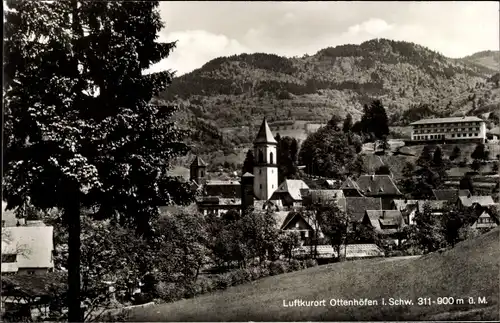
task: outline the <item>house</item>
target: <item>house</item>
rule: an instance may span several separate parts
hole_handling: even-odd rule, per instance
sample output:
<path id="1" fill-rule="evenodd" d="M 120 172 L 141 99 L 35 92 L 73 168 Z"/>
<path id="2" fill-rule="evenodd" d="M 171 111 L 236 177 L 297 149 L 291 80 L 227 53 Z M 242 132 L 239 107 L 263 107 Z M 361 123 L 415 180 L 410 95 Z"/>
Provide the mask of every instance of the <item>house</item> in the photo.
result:
<path id="1" fill-rule="evenodd" d="M 310 240 L 315 237 L 315 233 L 317 234 L 316 238 L 323 238 L 324 236 L 318 223 L 316 219 L 305 216 L 303 213 L 295 212 L 286 212 L 287 214 L 280 228 L 281 230 L 288 231 L 294 231 L 299 233 L 301 240 L 303 244 L 309 244 Z M 282 216 L 283 215 L 277 215 Z"/>
<path id="2" fill-rule="evenodd" d="M 402 199 L 398 200 L 393 200 L 392 207 L 391 209 L 399 210 L 401 213 L 403 217 L 404 221 L 406 225 L 410 225 L 415 224 L 414 220 L 416 213 L 418 209 L 418 200 L 413 200 Z"/>
<path id="3" fill-rule="evenodd" d="M 52 255 L 54 249 L 53 240 L 53 226 L 18 226 L 16 227 L 6 227 L 2 228 L 2 261 L 1 268 L 2 274 L 6 273 L 33 274 L 37 275 L 46 273 L 52 271 L 54 266 Z"/>
<path id="4" fill-rule="evenodd" d="M 394 239 L 392 240 L 399 246 L 401 237 L 400 235 L 401 231 L 406 224 L 400 211 L 396 210 L 366 210 L 364 217 L 362 221 L 362 224 L 372 227 L 376 233 Z"/>
<path id="5" fill-rule="evenodd" d="M 309 190 L 306 195 L 303 196 L 304 204 L 305 205 L 317 204 L 326 203 L 340 199 L 345 198 L 343 190 L 325 189 L 327 190 Z"/>
<path id="6" fill-rule="evenodd" d="M 465 196 L 467 197 L 471 195 L 470 191 L 467 189 L 463 190 L 455 189 L 441 189 L 439 190 L 433 190 L 433 194 L 434 194 L 436 200 L 445 200 L 451 203 L 456 203 L 460 195 L 461 196 Z"/>
<path id="7" fill-rule="evenodd" d="M 489 143 L 490 142 L 498 142 L 498 141 L 500 137 L 500 127 L 495 127 L 491 129 L 486 133 L 486 135 Z"/>
<path id="8" fill-rule="evenodd" d="M 226 198 L 241 198 L 241 186 L 239 181 L 233 180 L 226 181 L 218 180 L 208 180 L 204 186 L 204 196 L 214 196 Z"/>
<path id="9" fill-rule="evenodd" d="M 427 204 L 430 208 L 431 212 L 431 214 L 435 215 L 439 215 L 443 213 L 447 208 L 449 204 L 449 202 L 445 200 L 418 200 L 417 205 L 417 212 L 423 213 Z"/>
<path id="10" fill-rule="evenodd" d="M 349 177 L 342 184 L 340 188 L 342 190 L 345 197 L 363 197 L 363 195 L 357 183 L 353 179 Z"/>
<path id="11" fill-rule="evenodd" d="M 241 198 L 227 198 L 215 196 L 203 196 L 196 199 L 199 211 L 204 215 L 215 215 L 219 216 L 225 213 L 230 210 L 235 210 L 240 211 L 242 206 Z"/>
<path id="12" fill-rule="evenodd" d="M 300 180 L 284 180 L 279 186 L 272 195 L 270 199 L 272 201 L 280 201 L 284 208 L 290 209 L 296 207 L 301 207 L 303 201 L 302 194 L 304 191 L 309 189 L 308 185 L 304 181 Z"/>
<path id="13" fill-rule="evenodd" d="M 397 187 L 390 175 L 362 175 L 357 179 L 356 183 L 360 191 L 364 196 L 369 197 L 374 197 L 381 198 L 382 202 L 382 209 L 390 209 L 391 207 L 392 200 L 401 198 L 403 195 Z"/>
<path id="14" fill-rule="evenodd" d="M 366 210 L 382 210 L 382 202 L 380 198 L 364 197 L 345 197 L 347 198 L 337 200 L 339 208 L 345 212 L 349 218 L 350 222 L 354 226 L 362 221 Z"/>
<path id="15" fill-rule="evenodd" d="M 475 204 L 476 204 L 482 207 L 489 207 L 496 206 L 496 204 L 491 196 L 460 196 L 458 202 L 460 207 L 464 207 L 466 208 L 471 207 Z"/>
<path id="16" fill-rule="evenodd" d="M 346 246 L 341 246 L 340 250 L 341 256 L 346 255 L 345 259 L 358 259 L 367 258 L 384 257 L 385 255 L 382 249 L 375 244 L 349 244 Z M 330 259 L 337 258 L 338 255 L 336 250 L 330 245 L 318 245 L 316 248 L 317 258 L 322 259 Z M 294 257 L 299 258 L 307 257 L 311 254 L 313 250 L 313 246 L 301 246 L 301 247 L 294 249 L 292 253 Z"/>
<path id="17" fill-rule="evenodd" d="M 415 142 L 434 142 L 438 141 L 443 142 L 471 142 L 484 143 L 486 138 L 486 123 L 481 119 L 474 116 L 465 116 L 461 117 L 438 118 L 430 119 L 424 119 L 411 123 L 412 128 L 411 135 L 411 140 Z"/>
<path id="18" fill-rule="evenodd" d="M 472 228 L 481 229 L 485 228 L 483 229 L 493 228 L 499 225 L 500 223 L 500 219 L 493 213 L 495 212 L 490 212 L 489 210 L 485 210 L 481 212 L 476 221 L 471 225 Z"/>

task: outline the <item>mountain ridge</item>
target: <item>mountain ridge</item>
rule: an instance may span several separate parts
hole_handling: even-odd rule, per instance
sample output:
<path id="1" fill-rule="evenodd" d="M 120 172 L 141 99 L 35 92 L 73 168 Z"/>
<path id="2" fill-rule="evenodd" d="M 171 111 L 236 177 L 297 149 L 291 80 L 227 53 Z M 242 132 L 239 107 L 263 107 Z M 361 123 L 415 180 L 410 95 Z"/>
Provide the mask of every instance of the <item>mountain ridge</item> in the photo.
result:
<path id="1" fill-rule="evenodd" d="M 288 119 L 313 120 L 329 120 L 334 113 L 343 118 L 349 112 L 355 120 L 360 118 L 364 105 L 374 99 L 381 99 L 393 123 L 404 123 L 403 112 L 426 105 L 438 115 L 458 115 L 492 111 L 498 108 L 500 97 L 497 84 L 490 80 L 496 71 L 471 58 L 453 59 L 418 44 L 384 39 L 374 39 L 357 45 L 349 44 L 321 49 L 316 54 L 290 58 L 266 53 L 243 54 L 215 58 L 194 71 L 175 78 L 167 91 L 159 95 L 158 99 L 178 104 L 182 110 L 180 119 L 196 129 L 196 122 L 212 125 L 216 130 L 225 127 L 250 127 L 250 133 L 265 115 L 269 121 Z M 249 134 L 245 133 L 236 142 L 246 142 Z"/>

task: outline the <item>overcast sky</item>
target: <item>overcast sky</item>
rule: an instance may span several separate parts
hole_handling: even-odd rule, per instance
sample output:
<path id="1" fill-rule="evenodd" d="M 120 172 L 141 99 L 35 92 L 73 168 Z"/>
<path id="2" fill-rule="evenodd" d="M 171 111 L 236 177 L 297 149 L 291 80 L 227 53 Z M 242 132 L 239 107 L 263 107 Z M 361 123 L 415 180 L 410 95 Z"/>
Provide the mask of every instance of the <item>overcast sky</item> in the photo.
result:
<path id="1" fill-rule="evenodd" d="M 264 52 L 287 56 L 301 56 L 306 53 L 313 54 L 322 48 L 350 43 L 356 44 L 375 38 L 384 38 L 414 42 L 438 51 L 449 57 L 458 58 L 483 50 L 497 50 L 499 46 L 499 2 L 256 2 L 171 2 L 165 1 L 160 4 L 161 16 L 166 25 L 160 34 L 160 41 L 178 41 L 176 50 L 165 60 L 154 66 L 151 71 L 170 69 L 177 71 L 178 76 L 200 67 L 213 58 L 243 53 Z"/>

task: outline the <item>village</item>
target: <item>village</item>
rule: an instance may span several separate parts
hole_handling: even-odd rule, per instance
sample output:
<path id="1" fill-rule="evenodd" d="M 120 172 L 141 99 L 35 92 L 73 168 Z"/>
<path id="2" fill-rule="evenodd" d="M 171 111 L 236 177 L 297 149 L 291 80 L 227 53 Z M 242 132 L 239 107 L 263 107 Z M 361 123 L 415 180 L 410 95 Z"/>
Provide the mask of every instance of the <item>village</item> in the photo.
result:
<path id="1" fill-rule="evenodd" d="M 207 163 L 201 157 L 195 156 L 189 166 L 189 187 L 196 194 L 195 209 L 205 218 L 223 218 L 230 214 L 239 218 L 250 212 L 260 212 L 273 219 L 274 230 L 295 236 L 297 241 L 291 244 L 290 257 L 299 260 L 315 259 L 318 264 L 325 264 L 339 259 L 350 260 L 383 257 L 418 257 L 420 253 L 404 251 L 405 242 L 410 238 L 412 228 L 420 225 L 418 217 L 425 213 L 436 219 L 449 212 L 458 217 L 460 212 L 467 218 L 460 229 L 473 229 L 479 234 L 487 232 L 500 224 L 498 194 L 484 194 L 480 187 L 475 193 L 453 180 L 453 171 L 447 173 L 451 181 L 445 181 L 442 188 L 432 190 L 432 197 L 424 199 L 413 199 L 402 193 L 391 174 L 362 174 L 348 177 L 343 181 L 310 175 L 306 180 L 317 184 L 313 190 L 301 179 L 286 179 L 279 184 L 278 177 L 277 142 L 265 118 L 254 139 L 253 150 L 256 158 L 252 173 L 246 172 L 238 179 L 224 180 L 208 179 Z M 3 305 L 23 303 L 30 304 L 25 298 L 45 299 L 36 293 L 43 293 L 43 284 L 50 284 L 50 274 L 59 271 L 54 265 L 54 255 L 56 248 L 54 241 L 54 228 L 35 216 L 18 217 L 11 211 L 7 211 L 3 202 L 2 222 L 3 233 L 6 238 L 2 240 L 2 275 L 7 278 L 4 282 L 4 291 L 13 291 L 3 294 Z M 498 135 L 487 132 L 481 119 L 464 117 L 460 118 L 428 119 L 413 123 L 413 139 L 406 144 L 432 144 L 438 138 L 443 145 L 450 138 L 462 136 L 471 145 L 498 142 Z M 339 239 L 336 247 L 330 236 L 323 233 L 317 210 L 332 205 L 343 215 L 344 232 L 335 232 L 344 238 Z M 162 214 L 170 214 L 177 207 L 160 207 Z M 454 127 L 473 126 L 464 132 L 454 131 Z M 34 283 L 26 275 L 33 276 L 39 289 L 25 285 Z M 496 181 L 498 189 L 498 174 L 494 172 L 489 176 Z M 140 283 L 133 293 L 141 293 Z M 445 138 L 441 137 L 443 132 L 452 132 Z M 215 268 L 203 265 L 207 272 Z M 419 133 L 430 133 L 423 139 Z M 40 304 L 34 312 L 41 313 Z M 475 131 L 471 140 L 467 134 Z M 421 123 L 432 130 L 422 129 Z M 495 185 L 486 191 L 493 192 Z M 22 281 L 15 280 L 18 274 Z M 19 286 L 24 292 L 19 295 Z M 360 232 L 358 228 L 364 228 L 365 232 Z M 115 290 L 111 283 L 110 290 Z"/>
<path id="2" fill-rule="evenodd" d="M 301 321 L 389 321 L 498 320 L 500 204 L 500 74 L 498 68 L 500 52 L 488 50 L 493 36 L 482 31 L 497 22 L 487 4 L 384 3 L 298 2 L 231 2 L 225 3 L 137 1 L 94 2 L 73 0 L 43 1 L 5 1 L 3 120 L 1 286 L 0 318 L 4 322 Z"/>

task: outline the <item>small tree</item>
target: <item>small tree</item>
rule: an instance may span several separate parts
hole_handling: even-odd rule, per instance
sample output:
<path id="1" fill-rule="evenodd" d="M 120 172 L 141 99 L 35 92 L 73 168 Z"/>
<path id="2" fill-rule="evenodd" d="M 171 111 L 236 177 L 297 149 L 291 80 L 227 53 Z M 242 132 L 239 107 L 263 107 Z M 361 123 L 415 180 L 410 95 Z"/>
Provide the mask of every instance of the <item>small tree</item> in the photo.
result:
<path id="1" fill-rule="evenodd" d="M 449 159 L 452 161 L 459 159 L 461 155 L 461 151 L 459 147 L 457 146 L 456 145 L 453 149 L 451 154 L 450 155 Z"/>
<path id="2" fill-rule="evenodd" d="M 343 126 L 343 132 L 346 133 L 350 132 L 353 125 L 353 122 L 351 114 L 347 114 L 347 115 L 344 121 Z"/>
<path id="3" fill-rule="evenodd" d="M 347 244 L 348 227 L 349 223 L 347 214 L 341 210 L 336 203 L 330 203 L 325 205 L 316 206 L 316 215 L 322 231 L 329 240 L 331 244 L 338 256 L 339 260 L 342 259 L 341 254 L 341 246 Z"/>
<path id="4" fill-rule="evenodd" d="M 470 166 L 473 171 L 478 172 L 481 167 L 481 162 L 478 160 L 476 159 L 472 162 L 471 166 Z"/>
<path id="5" fill-rule="evenodd" d="M 299 247 L 300 245 L 300 235 L 295 231 L 282 231 L 279 235 L 279 241 L 281 250 L 281 254 L 287 259 L 290 261 L 292 257 L 292 253 L 294 249 Z"/>
<path id="6" fill-rule="evenodd" d="M 425 145 L 423 149 L 421 153 L 421 154 L 417 160 L 417 165 L 421 167 L 427 167 L 431 164 L 433 157 L 432 153 L 432 149 L 429 145 Z"/>
<path id="7" fill-rule="evenodd" d="M 433 154 L 432 165 L 435 167 L 441 167 L 445 164 L 443 164 L 443 160 L 442 151 L 440 147 L 437 147 L 434 152 Z"/>
<path id="8" fill-rule="evenodd" d="M 469 190 L 469 191 L 473 196 L 474 192 L 474 189 L 473 182 L 471 177 L 467 175 L 466 175 L 460 180 L 459 184 L 459 188 L 465 190 Z"/>
<path id="9" fill-rule="evenodd" d="M 488 158 L 487 153 L 485 147 L 486 146 L 482 143 L 478 143 L 480 144 L 477 144 L 474 151 L 472 152 L 471 157 L 472 159 L 482 161 Z"/>
<path id="10" fill-rule="evenodd" d="M 440 222 L 438 220 L 432 213 L 431 206 L 427 203 L 423 206 L 423 210 L 419 210 L 415 215 L 416 228 L 415 237 L 414 237 L 423 250 L 425 250 L 428 252 L 432 252 L 438 249 L 443 245 L 444 239 Z"/>

